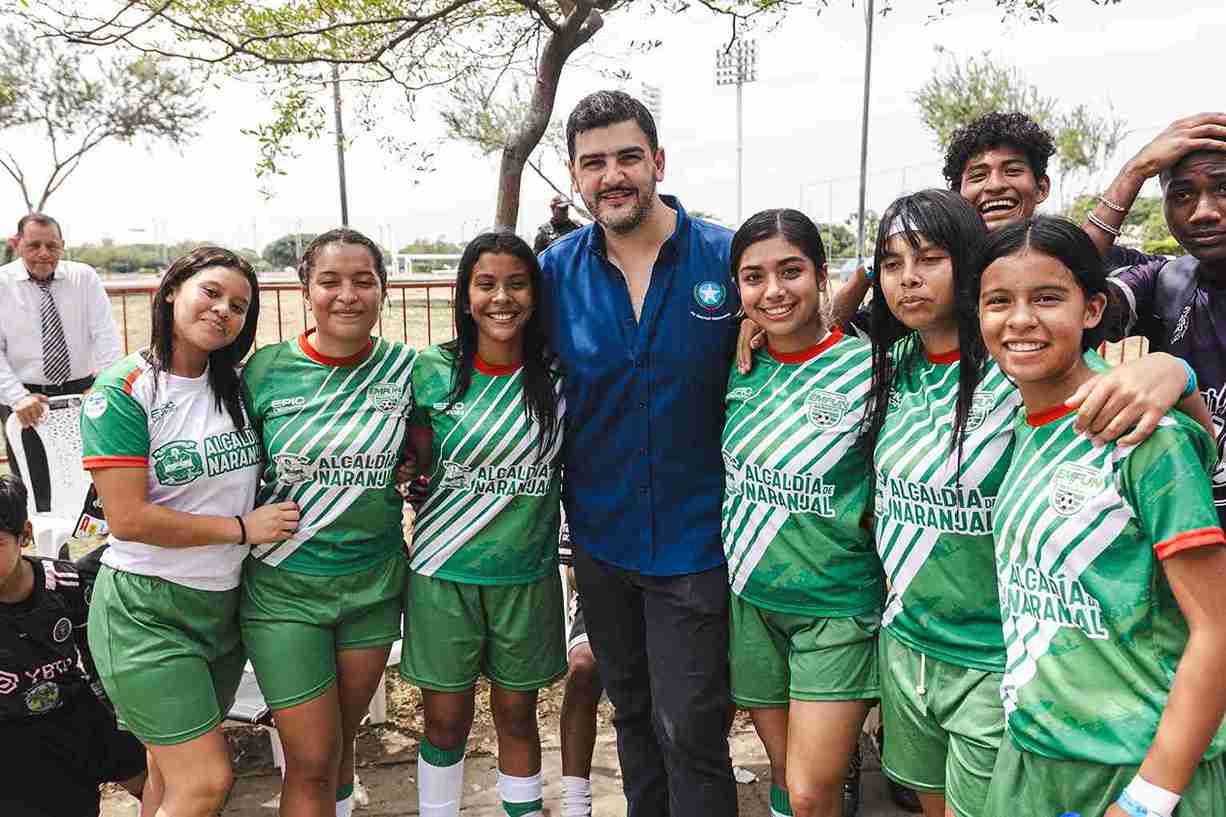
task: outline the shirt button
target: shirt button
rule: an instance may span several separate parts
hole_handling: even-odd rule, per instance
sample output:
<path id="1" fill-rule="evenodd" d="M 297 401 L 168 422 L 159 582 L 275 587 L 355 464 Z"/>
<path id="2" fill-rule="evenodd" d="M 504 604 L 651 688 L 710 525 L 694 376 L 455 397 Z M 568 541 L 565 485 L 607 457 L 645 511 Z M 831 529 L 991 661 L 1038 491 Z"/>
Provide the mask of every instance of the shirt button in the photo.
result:
<path id="1" fill-rule="evenodd" d="M 646 448 L 640 448 L 638 451 L 638 455 L 641 456 L 646 456 L 648 452 Z"/>
<path id="2" fill-rule="evenodd" d="M 640 494 L 645 495 L 648 493 L 648 487 L 646 486 L 641 486 L 639 489 Z"/>
<path id="3" fill-rule="evenodd" d="M 642 363 L 641 359 L 635 359 L 634 364 L 635 368 L 642 368 Z"/>
<path id="4" fill-rule="evenodd" d="M 647 407 L 647 402 L 645 401 L 640 401 L 639 404 L 639 408 L 644 409 L 648 408 Z"/>

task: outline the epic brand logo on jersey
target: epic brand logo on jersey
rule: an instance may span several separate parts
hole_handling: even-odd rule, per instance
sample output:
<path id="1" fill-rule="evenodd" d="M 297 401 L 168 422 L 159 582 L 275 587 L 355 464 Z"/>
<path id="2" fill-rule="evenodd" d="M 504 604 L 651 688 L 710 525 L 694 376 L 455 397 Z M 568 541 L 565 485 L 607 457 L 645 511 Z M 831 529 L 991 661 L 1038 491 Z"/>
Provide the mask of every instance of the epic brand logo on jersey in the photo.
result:
<path id="1" fill-rule="evenodd" d="M 208 476 L 212 477 L 260 463 L 262 459 L 260 443 L 253 428 L 248 428 L 241 431 L 234 431 L 208 437 L 204 440 L 205 456 Z"/>
<path id="2" fill-rule="evenodd" d="M 177 404 L 172 401 L 168 402 L 151 410 L 149 415 L 152 422 L 156 424 L 174 412 L 177 408 Z"/>
<path id="3" fill-rule="evenodd" d="M 1047 573 L 1034 566 L 1010 564 L 1006 575 L 1002 575 L 1003 614 L 1013 618 L 1029 618 L 1063 627 L 1080 629 L 1087 637 L 1094 639 L 1107 639 L 1109 633 L 1103 621 L 1101 608 L 1098 601 L 1088 593 L 1080 581 L 1063 575 Z"/>
<path id="4" fill-rule="evenodd" d="M 754 393 L 754 389 L 750 387 L 738 387 L 728 392 L 726 399 L 729 401 L 746 401 L 752 397 Z"/>
<path id="5" fill-rule="evenodd" d="M 732 496 L 741 496 L 748 500 L 781 508 L 790 512 L 811 513 L 824 517 L 834 517 L 832 498 L 835 490 L 834 486 L 826 484 L 821 477 L 807 474 L 796 474 L 779 469 L 749 464 L 741 465 L 733 454 L 724 450 L 723 455 L 725 466 L 725 492 Z"/>
<path id="6" fill-rule="evenodd" d="M 1105 485 L 1102 475 L 1095 469 L 1075 463 L 1064 463 L 1058 467 L 1053 477 L 1049 491 L 1049 503 L 1056 513 L 1063 516 L 1072 516 L 1082 509 L 1088 500 L 1102 491 Z"/>
<path id="7" fill-rule="evenodd" d="M 367 398 L 376 410 L 388 414 L 405 414 L 408 407 L 407 392 L 403 385 L 393 382 L 381 382 L 370 385 L 367 390 Z"/>
<path id="8" fill-rule="evenodd" d="M 173 441 L 162 446 L 152 453 L 156 478 L 162 484 L 168 486 L 176 486 L 189 484 L 205 473 L 202 459 L 197 449 L 196 441 Z"/>
<path id="9" fill-rule="evenodd" d="M 972 395 L 971 407 L 966 422 L 966 431 L 975 431 L 981 426 L 991 412 L 993 404 L 993 396 L 990 392 L 976 391 Z"/>
<path id="10" fill-rule="evenodd" d="M 453 417 L 463 415 L 466 405 L 462 402 L 458 402 L 450 407 L 447 401 L 432 403 L 432 408 L 436 411 Z"/>
<path id="11" fill-rule="evenodd" d="M 807 396 L 804 403 L 806 414 L 810 422 L 819 429 L 827 429 L 835 426 L 843 419 L 846 414 L 849 404 L 847 397 L 838 393 L 820 389 L 812 390 Z"/>
<path id="12" fill-rule="evenodd" d="M 951 486 L 935 487 L 924 483 L 888 477 L 878 470 L 876 509 L 883 519 L 951 533 L 968 534 L 985 534 L 992 531 L 991 509 L 996 499 L 983 496 L 978 488 L 955 487 Z"/>
<path id="13" fill-rule="evenodd" d="M 439 485 L 440 489 L 460 490 L 478 494 L 489 494 L 503 496 L 545 496 L 549 491 L 553 468 L 546 464 L 472 467 L 461 463 L 448 460 L 442 463 L 444 472 Z"/>
<path id="14" fill-rule="evenodd" d="M 273 418 L 292 413 L 303 408 L 306 404 L 306 398 L 299 396 L 297 397 L 280 399 L 272 401 L 266 414 L 266 418 Z"/>

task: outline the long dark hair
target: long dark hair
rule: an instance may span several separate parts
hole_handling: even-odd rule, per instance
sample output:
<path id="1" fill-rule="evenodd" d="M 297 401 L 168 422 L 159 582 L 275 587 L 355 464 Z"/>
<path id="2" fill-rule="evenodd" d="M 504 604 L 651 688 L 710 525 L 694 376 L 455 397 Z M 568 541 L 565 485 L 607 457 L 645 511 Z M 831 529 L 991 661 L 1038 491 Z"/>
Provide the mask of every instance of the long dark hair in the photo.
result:
<path id="1" fill-rule="evenodd" d="M 1110 301 L 1113 296 L 1101 255 L 1082 228 L 1067 219 L 1050 216 L 1036 216 L 1009 225 L 991 234 L 982 245 L 974 272 L 968 281 L 964 300 L 966 307 L 959 316 L 960 321 L 979 334 L 978 303 L 983 273 L 990 264 L 999 259 L 1031 250 L 1056 259 L 1069 269 L 1087 297 L 1102 294 Z M 958 416 L 968 416 L 975 383 L 967 385 L 968 356 L 964 351 L 960 380 Z M 1083 351 L 1096 347 L 1103 341 L 1107 330 L 1105 318 L 1095 327 L 1083 331 L 1081 346 Z M 982 371 L 987 365 L 989 356 L 981 338 L 971 351 L 976 369 Z"/>
<path id="2" fill-rule="evenodd" d="M 246 428 L 239 377 L 236 368 L 253 345 L 259 316 L 259 282 L 251 265 L 237 253 L 215 246 L 202 246 L 175 260 L 167 270 L 152 300 L 151 363 L 154 374 L 154 388 L 156 392 L 157 375 L 169 367 L 174 350 L 173 305 L 168 296 L 177 291 L 183 283 L 201 270 L 212 267 L 222 267 L 239 272 L 248 280 L 251 290 L 251 298 L 242 328 L 233 342 L 209 354 L 207 376 L 218 410 L 225 408 L 237 429 Z"/>
<path id="3" fill-rule="evenodd" d="M 533 309 L 524 328 L 522 367 L 524 413 L 538 424 L 538 455 L 543 456 L 555 442 L 558 397 L 556 388 L 558 373 L 554 365 L 554 358 L 547 345 L 541 306 L 544 291 L 542 271 L 535 254 L 524 240 L 509 230 L 498 230 L 477 235 L 465 248 L 458 266 L 454 304 L 454 320 L 457 332 L 457 338 L 441 345 L 452 361 L 452 384 L 448 399 L 448 409 L 461 402 L 471 383 L 478 343 L 478 328 L 471 314 L 469 287 L 475 268 L 483 253 L 511 255 L 521 262 L 529 273 L 533 298 Z"/>
<path id="4" fill-rule="evenodd" d="M 755 214 L 747 219 L 733 235 L 730 252 L 730 275 L 734 285 L 738 284 L 738 270 L 741 259 L 745 251 L 754 244 L 777 236 L 781 236 L 802 251 L 817 268 L 819 289 L 825 280 L 824 266 L 827 262 L 825 247 L 819 229 L 805 214 L 793 209 L 768 209 Z"/>
<path id="5" fill-rule="evenodd" d="M 949 253 L 952 265 L 956 315 L 963 285 L 973 272 L 980 244 L 988 231 L 976 209 L 958 194 L 948 190 L 928 189 L 898 198 L 887 209 L 879 224 L 874 257 L 877 274 L 873 280 L 873 297 L 870 309 L 870 335 L 873 341 L 872 364 L 872 382 L 866 414 L 865 434 L 870 450 L 874 447 L 889 408 L 889 396 L 896 380 L 904 381 L 912 377 L 916 366 L 924 354 L 921 339 L 890 311 L 882 288 L 880 270 L 895 220 L 907 228 L 900 233 L 912 248 L 918 249 L 923 239 Z M 959 320 L 958 329 L 962 373 L 967 372 L 966 349 L 980 341 L 976 327 L 968 327 Z M 954 440 L 958 439 L 960 429 L 965 423 L 965 414 L 955 418 Z"/>

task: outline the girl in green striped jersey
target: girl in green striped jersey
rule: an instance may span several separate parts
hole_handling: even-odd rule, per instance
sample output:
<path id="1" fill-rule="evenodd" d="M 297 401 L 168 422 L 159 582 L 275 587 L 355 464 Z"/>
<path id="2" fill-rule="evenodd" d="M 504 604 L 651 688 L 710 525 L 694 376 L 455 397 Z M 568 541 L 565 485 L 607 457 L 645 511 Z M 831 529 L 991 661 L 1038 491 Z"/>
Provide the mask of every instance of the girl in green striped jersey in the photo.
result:
<path id="1" fill-rule="evenodd" d="M 240 611 L 242 634 L 262 692 L 273 713 L 285 755 L 285 775 L 280 805 L 281 815 L 348 815 L 353 806 L 353 745 L 357 728 L 383 675 L 392 644 L 400 637 L 406 565 L 402 524 L 404 504 L 395 489 L 395 469 L 406 453 L 414 351 L 401 344 L 371 337 L 387 289 L 382 250 L 362 233 L 340 228 L 318 236 L 304 252 L 297 271 L 316 327 L 291 340 L 259 349 L 242 373 L 255 424 L 267 455 L 258 501 L 295 500 L 301 509 L 300 527 L 291 538 L 254 548 L 244 567 Z"/>
<path id="2" fill-rule="evenodd" d="M 728 384 L 723 444 L 726 478 L 722 528 L 732 594 L 730 657 L 732 694 L 738 705 L 749 708 L 772 765 L 771 814 L 833 817 L 841 812 L 844 774 L 870 703 L 878 694 L 876 638 L 883 595 L 882 573 L 865 522 L 871 492 L 868 453 L 858 440 L 871 373 L 870 348 L 863 342 L 826 328 L 822 312 L 826 279 L 825 255 L 820 234 L 809 218 L 794 210 L 768 210 L 752 217 L 734 234 L 730 265 L 747 315 L 767 332 L 767 346 L 756 354 L 752 371 L 743 375 L 734 364 Z"/>
<path id="3" fill-rule="evenodd" d="M 1003 229 L 985 244 L 980 275 L 970 281 L 986 350 L 1019 388 L 1026 412 L 1016 424 L 1013 462 L 999 494 L 993 522 L 1000 603 L 1007 656 L 1002 693 L 1011 740 L 1003 745 L 988 801 L 988 814 L 1051 814 L 1067 811 L 1110 817 L 1170 816 L 1178 804 L 1180 817 L 1226 816 L 1226 686 L 1220 682 L 1226 672 L 1226 540 L 1214 509 L 1208 474 L 1215 462 L 1212 440 L 1182 414 L 1169 413 L 1144 443 L 1095 445 L 1075 428 L 1067 400 L 1106 365 L 1092 350 L 1099 339 L 1108 289 L 1100 256 L 1081 228 L 1061 219 L 1039 217 Z"/>
<path id="4" fill-rule="evenodd" d="M 460 806 L 465 745 L 474 714 L 475 682 L 482 673 L 491 680 L 490 703 L 498 741 L 498 789 L 509 817 L 540 817 L 542 806 L 541 749 L 536 716 L 537 693 L 565 673 L 561 585 L 556 566 L 559 524 L 560 476 L 558 468 L 564 406 L 558 395 L 560 383 L 546 346 L 540 314 L 541 270 L 528 244 L 507 230 L 480 235 L 467 246 L 458 267 L 455 306 L 456 340 L 424 350 L 414 368 L 413 440 L 419 466 L 430 475 L 427 495 L 414 523 L 406 617 L 408 621 L 400 675 L 423 689 L 425 732 L 418 760 L 419 808 L 423 817 L 457 817 Z"/>

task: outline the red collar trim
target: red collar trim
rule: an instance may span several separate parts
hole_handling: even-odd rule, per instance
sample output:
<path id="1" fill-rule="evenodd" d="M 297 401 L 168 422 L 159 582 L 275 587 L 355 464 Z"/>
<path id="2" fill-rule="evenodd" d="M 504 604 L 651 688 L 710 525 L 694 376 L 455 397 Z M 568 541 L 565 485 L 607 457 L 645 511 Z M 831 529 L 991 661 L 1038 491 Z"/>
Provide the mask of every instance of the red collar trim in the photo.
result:
<path id="1" fill-rule="evenodd" d="M 1027 413 L 1026 420 L 1027 424 L 1032 427 L 1038 427 L 1050 423 L 1074 413 L 1078 409 L 1063 404 L 1041 411 L 1033 413 Z"/>
<path id="2" fill-rule="evenodd" d="M 955 349 L 949 352 L 935 355 L 925 352 L 926 358 L 930 363 L 938 365 L 948 365 L 954 363 L 959 362 L 960 358 L 960 349 Z"/>
<path id="3" fill-rule="evenodd" d="M 354 355 L 340 358 L 327 356 L 314 349 L 306 338 L 317 330 L 313 328 L 308 330 L 299 336 L 299 346 L 302 352 L 310 359 L 323 365 L 342 367 L 353 366 L 363 362 L 369 355 L 373 348 L 373 339 L 369 339 L 365 347 Z"/>
<path id="4" fill-rule="evenodd" d="M 767 351 L 773 359 L 780 363 L 789 364 L 803 363 L 816 357 L 843 338 L 843 331 L 836 326 L 818 343 L 806 349 L 789 353 L 776 351 L 767 344 Z"/>
<path id="5" fill-rule="evenodd" d="M 506 365 L 498 365 L 489 363 L 483 360 L 479 355 L 474 355 L 474 367 L 480 372 L 489 376 L 501 376 L 513 374 L 522 367 L 522 362 Z"/>

